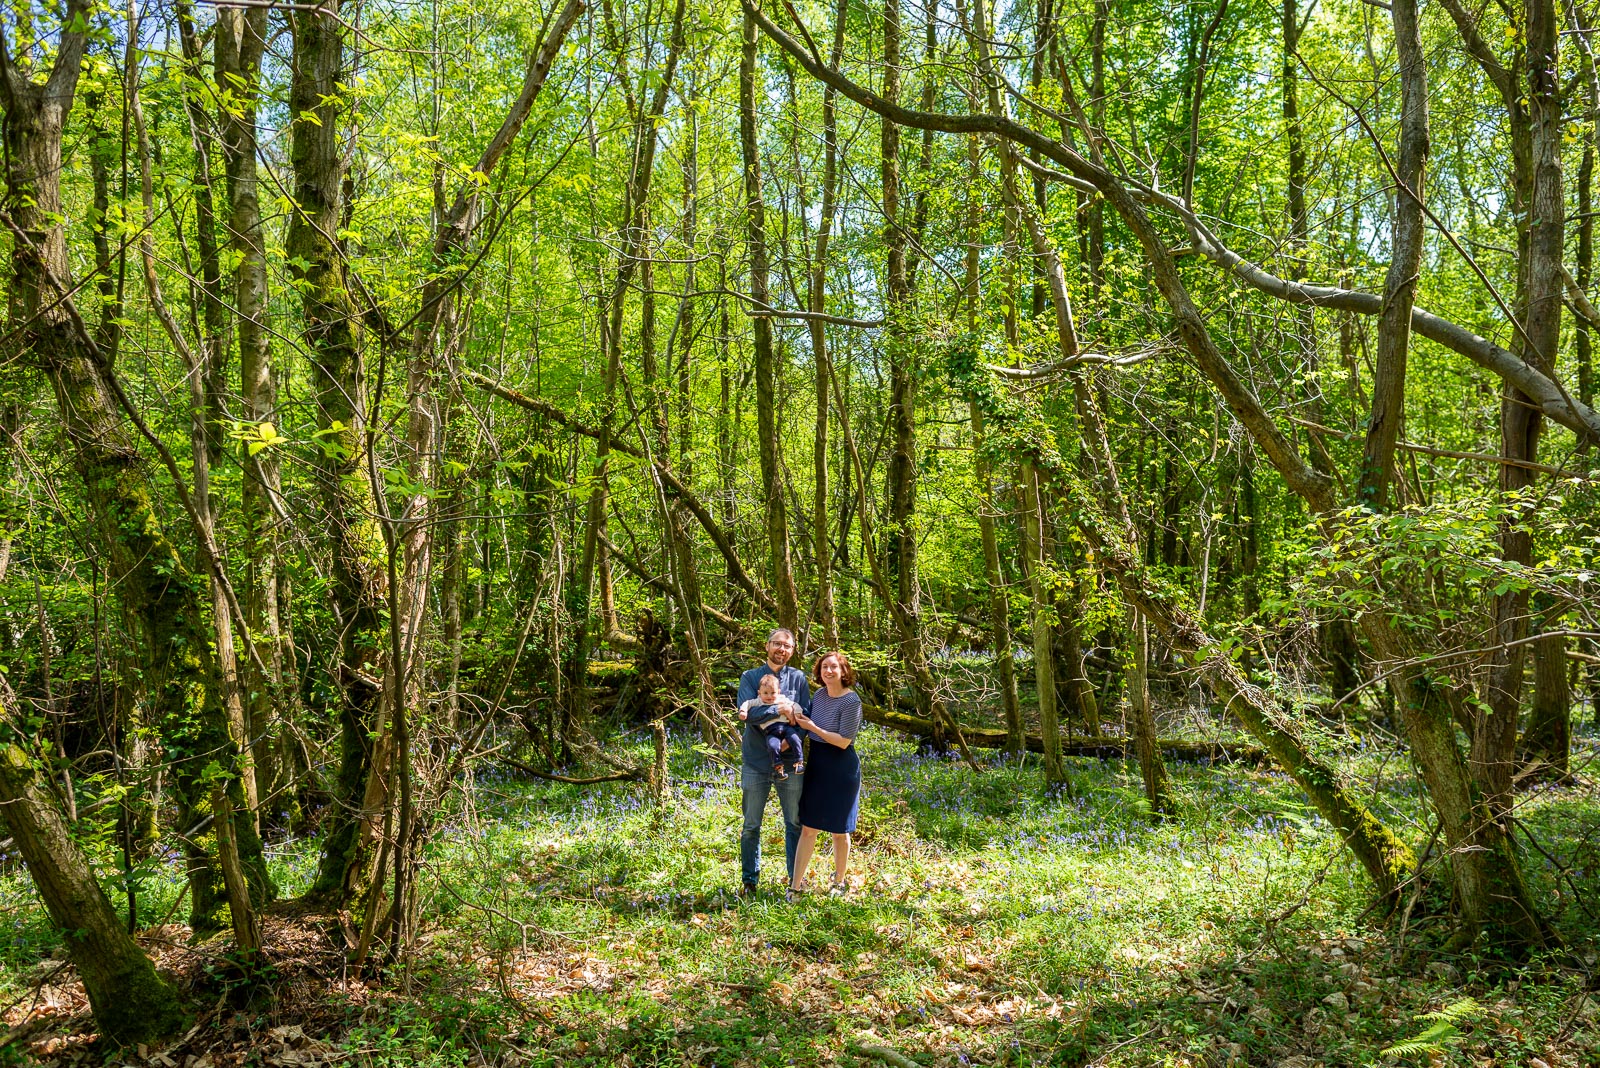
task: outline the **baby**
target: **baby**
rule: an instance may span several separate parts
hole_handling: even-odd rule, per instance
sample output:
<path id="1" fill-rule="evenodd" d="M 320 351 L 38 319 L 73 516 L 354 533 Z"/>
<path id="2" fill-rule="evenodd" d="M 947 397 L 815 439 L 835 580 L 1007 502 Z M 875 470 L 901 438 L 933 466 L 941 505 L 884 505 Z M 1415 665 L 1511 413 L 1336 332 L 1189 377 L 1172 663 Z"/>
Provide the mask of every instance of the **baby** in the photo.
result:
<path id="1" fill-rule="evenodd" d="M 803 735 L 786 717 L 783 711 L 777 704 L 779 697 L 777 676 L 769 674 L 761 678 L 757 697 L 745 702 L 739 711 L 740 718 L 762 731 L 773 760 L 773 775 L 779 779 L 786 779 L 791 772 L 798 774 L 804 773 Z"/>

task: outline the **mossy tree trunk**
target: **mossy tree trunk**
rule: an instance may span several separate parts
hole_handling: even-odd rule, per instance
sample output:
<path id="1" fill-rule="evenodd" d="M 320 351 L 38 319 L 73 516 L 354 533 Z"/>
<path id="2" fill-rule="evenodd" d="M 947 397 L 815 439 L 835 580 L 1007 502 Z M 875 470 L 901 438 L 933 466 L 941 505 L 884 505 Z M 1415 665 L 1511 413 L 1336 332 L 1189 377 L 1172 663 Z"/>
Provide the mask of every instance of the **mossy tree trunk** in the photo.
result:
<path id="1" fill-rule="evenodd" d="M 259 797 L 270 796 L 302 770 L 307 757 L 292 744 L 292 732 L 273 729 L 276 719 L 295 715 L 298 670 L 289 613 L 290 590 L 282 556 L 287 514 L 282 495 L 281 448 L 270 445 L 280 430 L 277 375 L 271 352 L 265 239 L 259 195 L 257 109 L 268 19 L 266 8 L 218 8 L 215 23 L 214 70 L 224 167 L 228 197 L 227 229 L 235 264 L 232 281 L 239 358 L 241 418 L 263 434 L 268 426 L 273 432 L 251 456 L 246 450 L 241 497 L 247 552 L 244 608 L 247 624 L 270 675 L 262 679 L 246 662 L 245 716 L 254 747 L 254 767 Z"/>
<path id="2" fill-rule="evenodd" d="M 286 15 L 295 48 L 290 81 L 291 153 L 295 209 L 289 216 L 285 246 L 292 282 L 300 296 L 317 423 L 314 465 L 330 549 L 333 605 L 340 627 L 337 690 L 340 752 L 322 854 L 311 894 L 343 903 L 356 898 L 366 887 L 375 824 L 366 806 L 369 778 L 383 778 L 389 742 L 382 715 L 382 612 L 387 590 L 383 547 L 366 457 L 366 379 L 363 356 L 363 324 L 350 289 L 345 258 L 333 241 L 342 224 L 346 167 L 341 136 L 349 103 L 340 83 L 345 74 L 344 33 L 340 0 Z"/>
<path id="3" fill-rule="evenodd" d="M 157 974 L 151 962 L 124 928 L 47 787 L 42 784 L 19 736 L 0 740 L 0 801 L 8 827 L 54 925 L 64 932 L 69 956 L 83 982 L 96 1026 L 103 1036 L 120 1045 L 150 1041 L 176 1032 L 186 1022 L 177 991 Z M 0 675 L 0 716 L 10 734 L 20 726 L 15 697 L 8 682 Z"/>

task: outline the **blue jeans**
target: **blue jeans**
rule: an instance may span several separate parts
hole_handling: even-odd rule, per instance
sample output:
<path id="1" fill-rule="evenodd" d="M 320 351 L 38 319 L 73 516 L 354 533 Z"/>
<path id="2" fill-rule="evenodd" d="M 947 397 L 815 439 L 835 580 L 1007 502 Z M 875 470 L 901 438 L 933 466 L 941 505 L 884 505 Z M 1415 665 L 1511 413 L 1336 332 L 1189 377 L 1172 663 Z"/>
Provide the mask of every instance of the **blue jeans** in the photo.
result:
<path id="1" fill-rule="evenodd" d="M 745 884 L 757 883 L 760 871 L 761 829 L 764 813 L 770 792 L 776 789 L 785 826 L 785 847 L 788 872 L 791 880 L 801 829 L 799 822 L 799 803 L 803 785 L 803 775 L 792 774 L 786 779 L 775 779 L 770 767 L 761 768 L 743 764 L 741 775 L 743 824 L 740 835 L 741 877 Z"/>

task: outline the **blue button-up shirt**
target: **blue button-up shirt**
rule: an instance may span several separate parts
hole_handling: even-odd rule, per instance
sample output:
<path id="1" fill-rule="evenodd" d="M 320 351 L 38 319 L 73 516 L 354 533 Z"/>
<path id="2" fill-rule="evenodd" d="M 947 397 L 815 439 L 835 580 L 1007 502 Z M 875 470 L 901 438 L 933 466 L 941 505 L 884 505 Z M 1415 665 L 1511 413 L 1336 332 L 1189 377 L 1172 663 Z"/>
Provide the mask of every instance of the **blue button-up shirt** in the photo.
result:
<path id="1" fill-rule="evenodd" d="M 774 673 L 778 679 L 779 694 L 791 700 L 809 715 L 811 705 L 811 688 L 804 671 L 791 665 L 786 665 L 778 672 L 773 672 L 768 664 L 764 663 L 746 671 L 741 676 L 735 703 L 736 708 L 758 696 L 761 678 Z M 746 721 L 742 742 L 742 762 L 747 766 L 758 769 L 771 767 L 771 756 L 761 731 Z"/>

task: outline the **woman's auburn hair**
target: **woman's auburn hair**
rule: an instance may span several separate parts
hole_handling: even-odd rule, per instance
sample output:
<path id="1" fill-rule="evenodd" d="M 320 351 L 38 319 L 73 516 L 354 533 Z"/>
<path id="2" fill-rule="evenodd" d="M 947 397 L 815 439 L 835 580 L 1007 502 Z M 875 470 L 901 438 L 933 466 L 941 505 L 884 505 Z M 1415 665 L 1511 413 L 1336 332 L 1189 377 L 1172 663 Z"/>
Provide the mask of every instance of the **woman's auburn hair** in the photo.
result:
<path id="1" fill-rule="evenodd" d="M 856 681 L 854 669 L 848 658 L 841 650 L 826 651 L 819 655 L 814 663 L 813 672 L 815 683 L 820 686 L 826 686 L 821 673 L 821 666 L 829 658 L 837 658 L 841 666 L 841 684 L 848 688 L 853 687 Z"/>

